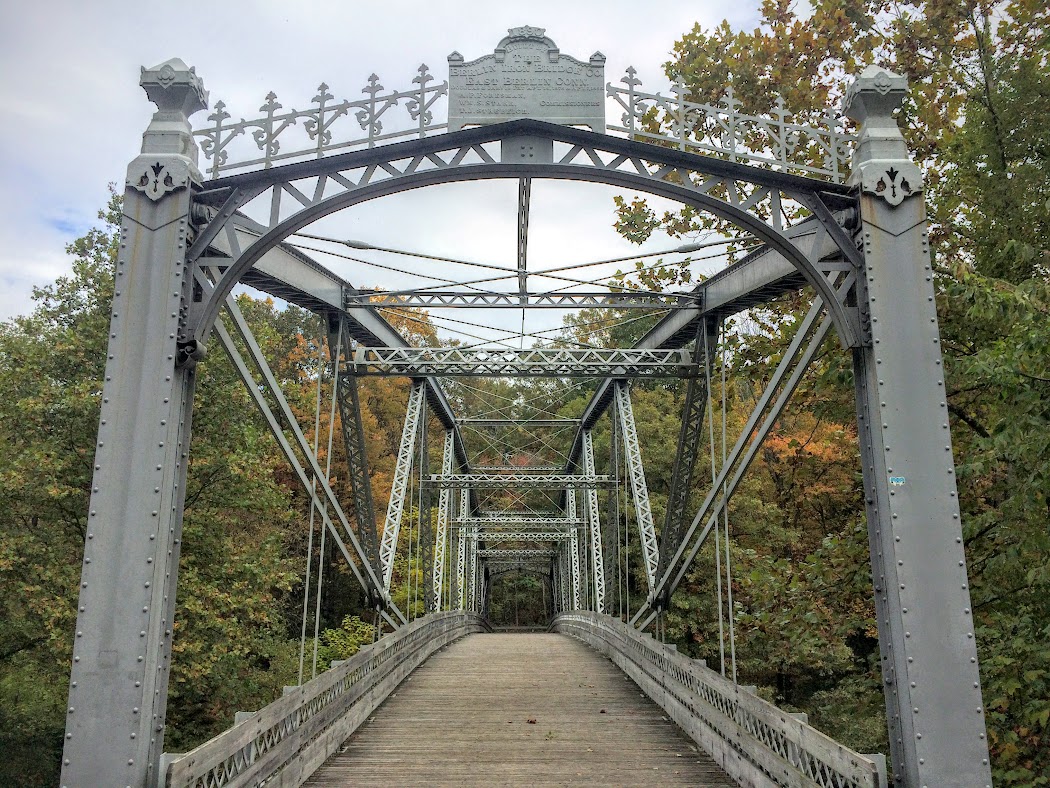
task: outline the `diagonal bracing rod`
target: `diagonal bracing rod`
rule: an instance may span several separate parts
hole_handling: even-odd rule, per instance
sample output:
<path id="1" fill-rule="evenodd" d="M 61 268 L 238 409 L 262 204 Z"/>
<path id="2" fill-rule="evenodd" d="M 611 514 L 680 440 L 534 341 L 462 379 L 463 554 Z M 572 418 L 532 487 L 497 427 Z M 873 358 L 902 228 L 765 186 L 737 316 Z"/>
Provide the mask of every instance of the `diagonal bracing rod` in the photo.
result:
<path id="1" fill-rule="evenodd" d="M 316 492 L 311 493 L 312 505 L 316 506 L 325 524 L 351 569 L 365 591 L 385 600 L 402 624 L 406 622 L 404 617 L 382 592 L 379 579 L 374 572 L 336 497 L 309 446 L 268 365 L 234 301 L 230 297 L 227 308 L 255 363 L 262 373 L 265 381 L 277 400 L 285 421 L 291 428 L 300 451 L 307 459 L 324 499 L 323 503 Z M 262 394 L 257 382 L 240 355 L 232 337 L 221 322 L 216 322 L 215 331 L 241 379 L 304 488 L 311 490 L 310 478 L 287 439 L 280 423 Z M 351 554 L 328 513 L 328 506 L 335 513 L 351 543 L 357 560 Z M 400 625 L 384 611 L 384 617 L 394 628 Z"/>
<path id="2" fill-rule="evenodd" d="M 643 555 L 643 560 L 650 596 L 654 593 L 658 553 L 654 524 L 643 467 L 640 448 L 627 381 L 619 380 L 615 384 L 615 395 L 620 428 L 626 460 L 627 471 L 630 481 Z"/>
<path id="3" fill-rule="evenodd" d="M 807 315 L 756 406 L 686 533 L 667 570 L 661 578 L 655 592 L 668 599 L 684 578 L 689 568 L 720 515 L 758 451 L 768 433 L 778 418 L 797 387 L 803 374 L 822 344 L 833 323 L 830 317 L 826 317 L 814 332 L 804 351 L 799 352 L 805 339 L 821 310 L 821 302 L 817 300 Z M 746 443 L 773 394 L 780 386 L 796 357 L 798 361 L 751 442 Z M 643 621 L 642 616 L 650 613 L 651 598 L 632 619 L 632 623 Z M 731 480 L 726 484 L 726 478 L 735 463 L 737 467 Z M 697 530 L 706 517 L 707 521 L 701 532 L 694 538 Z M 723 498 L 717 497 L 724 484 L 725 490 Z M 654 613 L 643 620 L 650 621 Z"/>
<path id="4" fill-rule="evenodd" d="M 342 433 L 347 457 L 350 484 L 357 527 L 372 566 L 378 570 L 379 565 L 378 543 L 375 514 L 365 448 L 365 441 L 356 376 L 351 371 L 343 369 L 338 381 L 337 394 Z M 338 363 L 338 359 L 333 359 L 334 363 Z"/>
<path id="5" fill-rule="evenodd" d="M 452 489 L 441 489 L 439 496 L 433 565 L 433 582 L 434 596 L 437 601 L 437 609 L 441 610 L 441 604 L 444 575 L 444 567 L 451 514 Z M 454 432 L 446 429 L 442 459 L 442 475 L 451 474 L 453 465 L 454 453 Z"/>
<path id="6" fill-rule="evenodd" d="M 414 380 L 410 390 L 408 404 L 387 512 L 380 547 L 380 559 L 383 575 L 383 587 L 389 595 L 399 534 L 404 509 L 406 492 L 413 465 L 416 438 L 425 397 L 425 386 L 423 382 Z"/>
<path id="7" fill-rule="evenodd" d="M 697 459 L 702 442 L 702 429 L 708 396 L 707 385 L 708 376 L 699 375 L 688 380 L 683 418 L 676 455 L 664 526 L 661 534 L 657 577 L 661 577 L 666 570 L 671 557 L 678 549 L 689 496 L 692 486 Z M 696 342 L 697 361 L 710 367 L 717 341 L 717 331 L 709 323 L 704 330 L 698 332 Z"/>

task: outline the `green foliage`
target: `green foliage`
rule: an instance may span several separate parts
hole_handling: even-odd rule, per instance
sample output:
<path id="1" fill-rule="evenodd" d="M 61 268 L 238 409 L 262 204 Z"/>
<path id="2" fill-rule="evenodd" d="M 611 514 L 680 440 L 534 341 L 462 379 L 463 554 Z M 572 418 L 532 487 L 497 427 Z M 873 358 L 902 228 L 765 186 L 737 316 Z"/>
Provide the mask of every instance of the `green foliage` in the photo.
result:
<path id="1" fill-rule="evenodd" d="M 35 309 L 0 326 L 0 752 L 0 785 L 54 785 L 61 756 L 72 639 L 106 349 L 120 200 L 116 195 L 100 215 L 101 225 L 68 246 L 73 273 L 34 291 Z M 227 359 L 216 353 L 199 370 L 186 504 L 165 747 L 170 751 L 186 750 L 230 726 L 235 711 L 257 709 L 277 698 L 296 675 L 306 532 L 304 496 Z M 298 309 L 276 310 L 272 303 L 241 297 L 239 303 L 294 408 L 312 415 L 317 351 L 303 336 L 317 336 L 318 320 Z M 339 571 L 328 568 L 323 609 L 326 614 L 356 600 Z"/>
<path id="2" fill-rule="evenodd" d="M 995 779 L 1000 785 L 1041 785 L 1048 780 L 1050 697 L 1045 682 L 1050 552 L 1047 491 L 1050 487 L 1050 393 L 1048 271 L 1050 267 L 1050 127 L 1043 120 L 1050 108 L 1050 11 L 1043 2 L 814 0 L 805 19 L 790 0 L 765 0 L 760 27 L 740 32 L 725 22 L 708 31 L 697 26 L 676 43 L 666 74 L 683 80 L 690 99 L 713 103 L 731 86 L 744 111 L 759 114 L 773 110 L 778 96 L 799 122 L 814 122 L 840 100 L 850 77 L 869 63 L 881 63 L 908 76 L 911 91 L 899 118 L 910 147 L 924 170 L 949 399 Z M 813 722 L 860 751 L 886 750 L 881 703 L 856 456 L 849 358 L 826 350 L 737 494 L 730 512 L 737 650 L 744 679 L 770 687 L 778 701 L 807 710 Z M 783 349 L 802 304 L 790 299 L 736 323 L 727 347 L 737 379 L 727 396 L 730 424 L 737 424 Z M 685 650 L 718 661 L 717 605 L 710 601 L 714 557 L 702 556 L 668 615 L 668 630 Z M 630 241 L 641 242 L 659 228 L 675 236 L 731 231 L 723 221 L 689 210 L 657 216 L 643 199 L 616 201 L 616 228 Z M 652 115 L 650 126 L 671 121 Z M 815 147 L 800 154 L 821 157 Z"/>
<path id="3" fill-rule="evenodd" d="M 327 629 L 322 633 L 318 650 L 318 661 L 319 669 L 327 669 L 333 660 L 346 660 L 358 653 L 362 647 L 371 644 L 375 639 L 376 631 L 374 626 L 363 621 L 359 616 L 353 615 L 344 618 L 339 628 Z"/>

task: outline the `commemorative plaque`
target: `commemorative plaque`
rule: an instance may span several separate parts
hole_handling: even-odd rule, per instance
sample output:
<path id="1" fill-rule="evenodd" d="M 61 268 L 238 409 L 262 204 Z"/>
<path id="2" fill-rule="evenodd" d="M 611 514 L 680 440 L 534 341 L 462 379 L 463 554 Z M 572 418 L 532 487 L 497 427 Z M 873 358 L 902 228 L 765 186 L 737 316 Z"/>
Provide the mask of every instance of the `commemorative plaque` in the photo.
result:
<path id="1" fill-rule="evenodd" d="M 520 118 L 530 118 L 564 125 L 585 126 L 598 133 L 605 133 L 605 104 L 604 55 L 597 51 L 586 63 L 561 53 L 542 28 L 525 26 L 510 29 L 493 53 L 468 62 L 457 51 L 449 55 L 449 131 L 457 131 L 465 126 L 493 124 Z"/>

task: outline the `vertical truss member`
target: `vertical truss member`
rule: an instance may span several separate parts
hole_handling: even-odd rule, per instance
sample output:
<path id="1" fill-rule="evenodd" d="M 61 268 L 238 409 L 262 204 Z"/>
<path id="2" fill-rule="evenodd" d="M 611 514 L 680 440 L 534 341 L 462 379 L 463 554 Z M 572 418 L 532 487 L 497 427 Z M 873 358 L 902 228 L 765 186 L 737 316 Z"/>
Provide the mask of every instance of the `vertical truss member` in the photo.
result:
<path id="1" fill-rule="evenodd" d="M 615 600 L 610 600 L 609 609 L 618 613 L 621 599 L 619 590 L 620 580 L 620 571 L 618 558 L 619 540 L 619 447 L 618 418 L 614 399 L 610 404 L 610 438 L 609 475 L 614 481 L 614 485 L 609 488 L 607 499 L 607 514 L 602 536 L 603 564 L 608 567 L 616 567 L 616 583 L 610 588 L 610 595 L 615 592 Z"/>
<path id="2" fill-rule="evenodd" d="M 470 536 L 468 530 L 464 529 L 458 532 L 458 542 L 456 576 L 457 580 L 458 600 L 457 609 L 462 610 L 466 609 L 467 573 L 466 551 Z M 464 522 L 470 517 L 469 489 L 461 489 L 459 493 L 459 519 Z"/>
<path id="3" fill-rule="evenodd" d="M 626 459 L 627 471 L 630 481 L 643 555 L 643 561 L 650 595 L 655 588 L 657 560 L 657 545 L 654 524 L 642 462 L 640 448 L 627 381 L 616 381 L 615 386 L 615 396 Z"/>
<path id="4" fill-rule="evenodd" d="M 568 544 L 568 548 L 570 564 L 571 588 L 571 610 L 581 610 L 581 579 L 580 562 L 579 533 L 578 529 L 573 529 L 571 538 Z M 573 520 L 577 519 L 576 489 L 571 487 L 566 491 L 566 516 Z"/>
<path id="5" fill-rule="evenodd" d="M 684 521 L 690 492 L 693 484 L 696 461 L 702 442 L 702 429 L 708 396 L 707 375 L 698 375 L 688 380 L 682 423 L 672 476 L 672 484 L 668 499 L 665 522 L 660 541 L 657 578 L 662 577 L 672 557 L 680 546 Z M 706 324 L 702 322 L 697 334 L 695 347 L 696 363 L 705 365 L 710 370 L 717 345 L 718 329 L 713 320 Z M 669 595 L 665 595 L 656 603 L 665 610 L 669 604 Z"/>
<path id="6" fill-rule="evenodd" d="M 409 395 L 408 405 L 387 513 L 380 548 L 380 560 L 382 566 L 384 588 L 389 594 L 399 533 L 403 515 L 407 487 L 413 464 L 415 443 L 421 413 L 424 406 L 425 384 L 423 380 L 414 380 Z"/>
<path id="7" fill-rule="evenodd" d="M 429 473 L 429 453 L 427 431 L 427 410 L 424 406 L 420 421 L 420 464 L 418 480 L 419 486 L 419 530 L 417 539 L 424 607 L 426 614 L 433 611 L 435 597 L 431 583 L 432 575 L 431 559 L 433 550 L 431 523 L 430 515 L 432 504 L 430 487 L 423 482 Z"/>
<path id="8" fill-rule="evenodd" d="M 435 610 L 441 610 L 442 591 L 444 580 L 444 564 L 446 555 L 451 514 L 451 507 L 452 489 L 440 489 L 439 496 L 432 575 L 433 585 L 433 595 L 436 601 Z M 454 432 L 446 429 L 444 441 L 442 459 L 442 475 L 448 475 L 452 473 L 454 453 Z"/>
<path id="9" fill-rule="evenodd" d="M 468 564 L 469 577 L 468 598 L 468 610 L 477 612 L 478 576 L 478 542 L 479 530 L 476 525 L 472 525 L 469 530 L 469 542 L 467 546 L 469 563 Z M 469 489 L 464 491 L 467 493 L 468 510 L 469 508 Z"/>
<path id="10" fill-rule="evenodd" d="M 365 449 L 365 442 L 357 380 L 351 369 L 343 368 L 338 382 L 337 393 L 342 433 L 346 452 L 354 513 L 359 538 L 374 569 L 378 572 L 380 567 L 376 520 Z M 330 340 L 334 333 L 330 331 L 329 351 L 334 353 L 337 346 Z M 332 358 L 333 364 L 339 364 L 339 358 Z"/>
<path id="11" fill-rule="evenodd" d="M 600 521 L 597 488 L 591 487 L 586 490 L 586 518 L 589 528 L 590 539 L 589 545 L 593 575 L 593 610 L 598 613 L 604 613 L 605 603 L 605 577 L 601 525 Z M 583 432 L 583 471 L 585 475 L 596 476 L 592 432 L 589 428 Z"/>

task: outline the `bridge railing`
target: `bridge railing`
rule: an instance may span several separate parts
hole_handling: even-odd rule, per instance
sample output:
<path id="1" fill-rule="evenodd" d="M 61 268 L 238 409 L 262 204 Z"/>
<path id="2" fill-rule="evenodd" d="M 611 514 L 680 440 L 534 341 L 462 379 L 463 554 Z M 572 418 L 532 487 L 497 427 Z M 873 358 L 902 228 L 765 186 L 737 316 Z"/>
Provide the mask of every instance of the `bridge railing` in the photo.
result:
<path id="1" fill-rule="evenodd" d="M 225 732 L 185 754 L 165 755 L 164 785 L 170 788 L 218 788 L 257 785 L 265 781 L 268 786 L 300 786 L 334 752 L 412 671 L 437 650 L 465 635 L 487 629 L 478 615 L 459 612 L 431 614 L 410 623 L 301 686 L 287 688 L 284 696 L 244 719 Z"/>
<path id="2" fill-rule="evenodd" d="M 551 629 L 579 638 L 610 658 L 650 696 L 698 744 L 732 777 L 744 786 L 819 786 L 823 788 L 878 788 L 886 786 L 875 760 L 846 748 L 797 717 L 783 711 L 696 661 L 609 616 L 581 612 L 563 614 L 555 618 Z"/>

